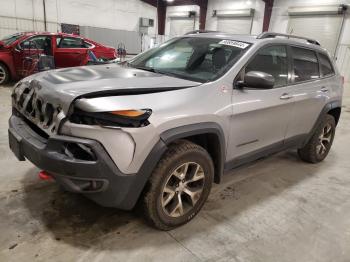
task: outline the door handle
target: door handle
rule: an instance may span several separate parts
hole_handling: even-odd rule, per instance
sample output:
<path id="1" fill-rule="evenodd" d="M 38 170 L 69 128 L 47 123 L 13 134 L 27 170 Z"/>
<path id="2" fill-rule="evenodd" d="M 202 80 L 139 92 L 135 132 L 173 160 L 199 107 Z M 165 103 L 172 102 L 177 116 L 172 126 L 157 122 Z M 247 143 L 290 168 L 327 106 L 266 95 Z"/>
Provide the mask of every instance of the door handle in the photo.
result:
<path id="1" fill-rule="evenodd" d="M 325 87 L 323 87 L 319 90 L 324 93 L 330 92 L 329 91 L 329 89 Z"/>
<path id="2" fill-rule="evenodd" d="M 293 98 L 293 96 L 287 93 L 285 93 L 281 95 L 280 99 L 285 100 L 287 100 Z"/>

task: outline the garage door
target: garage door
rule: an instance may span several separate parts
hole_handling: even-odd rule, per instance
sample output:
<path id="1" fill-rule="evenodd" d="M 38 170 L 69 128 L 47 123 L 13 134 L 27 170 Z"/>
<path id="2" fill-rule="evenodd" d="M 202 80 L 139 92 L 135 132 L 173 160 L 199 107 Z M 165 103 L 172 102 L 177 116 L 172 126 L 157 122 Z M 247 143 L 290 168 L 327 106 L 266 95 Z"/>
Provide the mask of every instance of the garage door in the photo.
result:
<path id="1" fill-rule="evenodd" d="M 252 19 L 251 17 L 218 17 L 217 20 L 217 30 L 221 32 L 229 33 L 234 34 L 249 34 L 251 33 Z"/>
<path id="2" fill-rule="evenodd" d="M 289 18 L 288 33 L 307 37 L 315 39 L 320 42 L 321 45 L 329 51 L 332 56 L 334 56 L 336 49 L 337 41 L 339 37 L 341 29 L 342 21 L 343 16 L 339 15 L 313 15 L 305 16 L 290 16 Z"/>
<path id="3" fill-rule="evenodd" d="M 175 36 L 179 36 L 183 35 L 187 33 L 195 30 L 195 22 L 193 18 L 184 18 L 180 17 L 182 18 L 171 18 L 170 25 L 170 36 L 174 37 Z"/>

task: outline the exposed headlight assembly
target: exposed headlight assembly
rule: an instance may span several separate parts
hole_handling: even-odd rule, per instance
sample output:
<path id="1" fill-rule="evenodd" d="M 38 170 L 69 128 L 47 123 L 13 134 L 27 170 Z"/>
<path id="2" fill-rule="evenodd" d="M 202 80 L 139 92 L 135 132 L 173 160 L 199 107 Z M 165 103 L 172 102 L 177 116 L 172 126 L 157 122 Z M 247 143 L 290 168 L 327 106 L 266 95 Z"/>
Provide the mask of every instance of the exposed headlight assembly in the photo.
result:
<path id="1" fill-rule="evenodd" d="M 148 119 L 153 111 L 149 109 L 135 110 L 122 110 L 106 112 L 86 112 L 76 108 L 73 113 L 70 117 L 70 121 L 73 123 L 89 125 L 95 125 L 117 127 L 141 127 L 149 125 Z"/>

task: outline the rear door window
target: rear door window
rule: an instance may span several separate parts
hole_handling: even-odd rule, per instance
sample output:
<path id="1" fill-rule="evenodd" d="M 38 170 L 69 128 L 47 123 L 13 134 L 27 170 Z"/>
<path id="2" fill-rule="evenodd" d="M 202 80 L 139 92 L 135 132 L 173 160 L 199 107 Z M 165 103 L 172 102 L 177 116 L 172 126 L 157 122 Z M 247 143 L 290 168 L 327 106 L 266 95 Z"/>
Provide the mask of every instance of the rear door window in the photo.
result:
<path id="1" fill-rule="evenodd" d="M 309 81 L 310 80 L 316 79 L 320 78 L 319 65 L 316 53 L 314 51 L 302 48 L 296 47 L 292 47 L 293 72 L 294 74 L 294 81 L 297 82 Z"/>
<path id="2" fill-rule="evenodd" d="M 334 74 L 334 70 L 331 62 L 328 56 L 327 56 L 323 54 L 319 53 L 319 56 L 321 68 L 322 76 L 327 77 L 325 76 L 330 76 Z"/>
<path id="3" fill-rule="evenodd" d="M 65 37 L 60 40 L 57 40 L 58 48 L 86 48 L 86 45 L 85 47 L 84 42 L 81 38 L 71 37 Z"/>

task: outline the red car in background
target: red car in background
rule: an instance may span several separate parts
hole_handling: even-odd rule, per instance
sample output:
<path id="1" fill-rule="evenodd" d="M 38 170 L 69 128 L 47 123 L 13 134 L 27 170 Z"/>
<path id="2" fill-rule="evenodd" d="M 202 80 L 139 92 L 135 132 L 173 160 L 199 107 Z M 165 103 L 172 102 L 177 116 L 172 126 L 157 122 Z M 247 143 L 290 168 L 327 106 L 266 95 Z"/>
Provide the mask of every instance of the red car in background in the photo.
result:
<path id="1" fill-rule="evenodd" d="M 27 60 L 31 57 L 42 54 L 53 56 L 55 68 L 59 68 L 79 66 L 88 64 L 89 59 L 89 50 L 91 50 L 98 60 L 112 60 L 116 58 L 116 53 L 114 48 L 105 46 L 89 39 L 74 35 L 62 33 L 32 32 L 26 32 L 10 35 L 0 40 L 0 84 L 3 84 L 7 82 L 11 79 L 20 79 L 30 74 L 27 67 Z"/>

